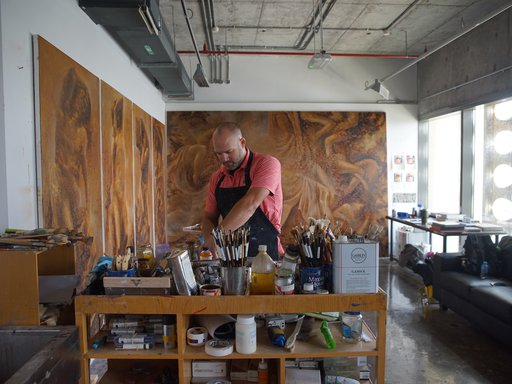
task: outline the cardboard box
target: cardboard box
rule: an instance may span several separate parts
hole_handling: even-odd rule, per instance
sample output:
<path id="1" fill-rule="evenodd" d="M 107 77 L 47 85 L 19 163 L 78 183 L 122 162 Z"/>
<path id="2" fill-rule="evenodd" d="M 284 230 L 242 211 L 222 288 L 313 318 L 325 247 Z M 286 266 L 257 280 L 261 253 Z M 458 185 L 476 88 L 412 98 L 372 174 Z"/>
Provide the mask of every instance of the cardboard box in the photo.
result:
<path id="1" fill-rule="evenodd" d="M 105 289 L 105 293 L 108 295 L 119 295 L 123 294 L 128 295 L 162 295 L 171 294 L 171 279 L 168 275 L 163 277 L 104 277 L 103 282 Z"/>
<path id="2" fill-rule="evenodd" d="M 231 366 L 230 379 L 233 381 L 239 380 L 244 382 L 248 381 L 248 372 L 249 360 L 240 360 L 236 359 L 231 361 Z"/>
<path id="3" fill-rule="evenodd" d="M 192 363 L 192 376 L 195 377 L 205 378 L 206 377 L 212 378 L 219 377 L 226 377 L 228 372 L 226 360 L 194 360 Z"/>
<path id="4" fill-rule="evenodd" d="M 259 361 L 261 360 L 255 359 L 250 359 L 247 374 L 247 381 L 250 382 L 258 382 L 258 369 Z"/>
<path id="5" fill-rule="evenodd" d="M 377 293 L 378 289 L 379 243 L 377 242 L 351 243 L 353 242 L 341 243 L 336 242 L 334 245 L 333 276 L 333 283 L 334 293 Z"/>
<path id="6" fill-rule="evenodd" d="M 286 368 L 286 384 L 321 384 L 321 375 L 320 370 L 308 369 L 290 368 Z"/>

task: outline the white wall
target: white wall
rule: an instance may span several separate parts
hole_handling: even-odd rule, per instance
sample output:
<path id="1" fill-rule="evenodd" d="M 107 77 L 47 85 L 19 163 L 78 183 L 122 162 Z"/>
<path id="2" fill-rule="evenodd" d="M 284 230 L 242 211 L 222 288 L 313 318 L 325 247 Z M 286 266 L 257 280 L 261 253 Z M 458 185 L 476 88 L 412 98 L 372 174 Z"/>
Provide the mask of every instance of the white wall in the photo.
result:
<path id="1" fill-rule="evenodd" d="M 77 0 L 0 0 L 0 14 L 2 63 L 0 65 L 2 81 L 0 101 L 4 100 L 0 123 L 0 207 L 3 211 L 0 215 L 0 230 L 9 227 L 33 228 L 37 225 L 36 208 L 35 145 L 34 126 L 34 100 L 32 36 L 38 34 L 100 78 L 108 83 L 151 115 L 165 123 L 165 104 L 160 93 L 102 28 L 98 26 L 79 8 Z M 2 176 L 2 166 L 6 174 Z"/>
<path id="2" fill-rule="evenodd" d="M 230 84 L 211 84 L 209 88 L 201 88 L 195 85 L 193 104 L 202 103 L 307 103 L 315 104 L 332 103 L 366 103 L 373 104 L 382 99 L 375 91 L 364 91 L 366 81 L 372 83 L 375 79 L 385 77 L 410 61 L 403 59 L 361 58 L 347 57 L 334 57 L 331 63 L 321 70 L 311 70 L 306 67 L 311 56 L 257 55 L 248 55 L 230 54 Z M 392 99 L 409 100 L 416 100 L 416 70 L 412 68 L 386 82 Z M 196 69 L 196 56 L 182 56 L 183 65 L 191 72 Z M 180 109 L 179 105 L 186 105 L 191 103 L 186 101 L 169 101 L 167 105 L 168 109 Z M 207 79 L 210 80 L 209 61 L 203 54 L 202 61 Z"/>
<path id="3" fill-rule="evenodd" d="M 417 105 L 402 102 L 416 99 L 416 70 L 412 68 L 393 78 L 384 84 L 390 89 L 390 99 L 402 100 L 397 104 L 379 103 L 382 99 L 379 94 L 371 90 L 365 91 L 365 82 L 386 76 L 405 65 L 408 61 L 404 59 L 334 57 L 332 62 L 322 70 L 311 70 L 306 67 L 311 56 L 255 56 L 232 54 L 230 58 L 230 84 L 213 84 L 208 88 L 200 88 L 195 84 L 195 101 L 167 101 L 167 111 L 202 110 L 290 111 L 381 111 L 386 113 L 387 125 L 388 181 L 389 214 L 392 208 L 392 180 L 391 155 L 400 153 L 417 154 L 418 128 Z M 195 70 L 196 63 L 195 56 L 182 57 L 185 67 L 189 70 Z M 202 56 L 206 76 L 209 80 L 209 60 Z M 400 209 L 410 210 L 414 204 L 401 204 Z"/>

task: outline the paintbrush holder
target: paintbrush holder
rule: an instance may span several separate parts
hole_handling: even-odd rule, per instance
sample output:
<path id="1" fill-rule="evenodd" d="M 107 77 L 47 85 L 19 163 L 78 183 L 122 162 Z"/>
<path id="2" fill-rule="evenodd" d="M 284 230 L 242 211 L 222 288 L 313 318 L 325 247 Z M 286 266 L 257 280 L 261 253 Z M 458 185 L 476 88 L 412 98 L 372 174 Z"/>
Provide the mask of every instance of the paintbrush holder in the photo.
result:
<path id="1" fill-rule="evenodd" d="M 245 295 L 247 288 L 247 269 L 244 265 L 244 267 L 221 267 L 222 289 L 223 295 Z"/>
<path id="2" fill-rule="evenodd" d="M 316 291 L 320 289 L 325 289 L 324 287 L 325 283 L 324 268 L 323 266 L 306 266 L 301 264 L 299 267 L 300 273 L 300 281 L 301 285 L 300 287 L 301 291 L 305 283 L 313 283 L 313 289 Z"/>

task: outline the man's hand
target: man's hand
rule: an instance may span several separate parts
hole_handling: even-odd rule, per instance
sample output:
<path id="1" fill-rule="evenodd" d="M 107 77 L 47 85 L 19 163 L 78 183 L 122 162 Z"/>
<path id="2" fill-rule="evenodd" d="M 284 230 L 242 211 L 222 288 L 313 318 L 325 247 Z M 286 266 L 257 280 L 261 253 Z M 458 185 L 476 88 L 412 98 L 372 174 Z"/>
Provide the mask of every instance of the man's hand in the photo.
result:
<path id="1" fill-rule="evenodd" d="M 204 240 L 204 246 L 208 247 L 212 254 L 214 259 L 216 259 L 219 257 L 216 253 L 216 246 L 215 241 L 212 235 L 212 230 L 217 226 L 219 215 L 215 215 L 211 214 L 205 212 L 203 217 L 202 224 L 202 232 Z"/>
<path id="2" fill-rule="evenodd" d="M 228 230 L 236 230 L 245 224 L 250 218 L 263 201 L 269 194 L 269 190 L 265 188 L 256 187 L 254 188 L 250 188 L 246 194 L 236 203 L 225 218 L 223 219 L 222 224 L 223 229 Z"/>

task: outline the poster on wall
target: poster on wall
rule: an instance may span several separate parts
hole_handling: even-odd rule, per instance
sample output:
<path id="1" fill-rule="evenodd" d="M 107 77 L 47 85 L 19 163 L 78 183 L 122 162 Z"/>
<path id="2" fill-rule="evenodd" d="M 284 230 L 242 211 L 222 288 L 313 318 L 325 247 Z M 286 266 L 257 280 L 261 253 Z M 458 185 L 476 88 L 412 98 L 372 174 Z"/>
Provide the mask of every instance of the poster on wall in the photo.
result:
<path id="1" fill-rule="evenodd" d="M 365 234 L 371 222 L 387 226 L 385 219 L 387 212 L 387 166 L 385 113 L 377 112 L 284 112 L 169 112 L 167 120 L 168 138 L 168 238 L 171 243 L 184 242 L 188 235 L 182 229 L 200 222 L 202 217 L 206 188 L 210 176 L 219 166 L 211 145 L 211 134 L 218 124 L 225 121 L 236 121 L 241 127 L 249 149 L 273 155 L 281 162 L 284 205 L 281 222 L 282 226 L 281 238 L 284 245 L 291 242 L 291 230 L 294 226 L 307 223 L 309 217 L 320 218 L 325 217 L 331 220 L 347 222 L 358 233 Z M 387 244 L 387 239 L 383 238 L 382 242 Z"/>
<path id="2" fill-rule="evenodd" d="M 86 275 L 95 264 L 95 256 L 103 253 L 101 210 L 101 186 L 99 96 L 99 79 L 41 37 L 36 37 L 35 44 L 37 51 L 38 95 L 40 116 L 38 134 L 40 141 L 40 158 L 38 184 L 41 191 L 40 211 L 40 226 L 48 228 L 63 228 L 74 229 L 94 238 L 92 245 L 86 246 L 77 242 L 77 257 L 76 264 L 77 274 Z"/>
<path id="3" fill-rule="evenodd" d="M 393 191 L 396 192 L 412 193 L 416 191 L 416 174 L 417 170 L 416 163 L 416 159 L 415 155 L 411 154 L 394 154 L 392 158 Z"/>

